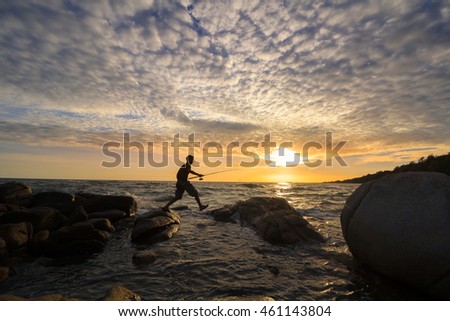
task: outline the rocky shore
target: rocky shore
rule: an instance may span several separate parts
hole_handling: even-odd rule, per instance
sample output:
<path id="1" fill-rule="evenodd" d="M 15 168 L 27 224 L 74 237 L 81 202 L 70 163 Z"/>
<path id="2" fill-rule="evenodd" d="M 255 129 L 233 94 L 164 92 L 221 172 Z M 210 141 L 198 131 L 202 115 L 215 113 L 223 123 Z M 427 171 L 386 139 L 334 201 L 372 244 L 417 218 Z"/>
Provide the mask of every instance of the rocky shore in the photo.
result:
<path id="1" fill-rule="evenodd" d="M 98 253 L 102 253 L 107 244 L 114 244 L 118 232 L 126 231 L 129 238 L 124 241 L 133 243 L 132 262 L 133 266 L 147 268 L 163 254 L 155 243 L 165 242 L 174 236 L 182 225 L 179 211 L 186 210 L 185 207 L 168 211 L 153 209 L 136 216 L 137 202 L 132 196 L 79 193 L 72 194 L 60 191 L 33 192 L 30 186 L 19 182 L 0 183 L 0 282 L 14 276 L 16 267 L 39 259 L 74 262 L 78 258 L 89 258 Z M 369 269 L 428 294 L 430 298 L 449 299 L 450 240 L 448 231 L 450 227 L 450 177 L 435 173 L 401 173 L 363 184 L 349 197 L 341 214 L 342 233 L 350 251 L 356 259 Z M 328 238 L 308 222 L 286 199 L 277 197 L 252 197 L 203 213 L 211 219 L 220 222 L 221 229 L 233 224 L 252 229 L 261 240 L 278 248 L 306 244 L 314 244 L 319 247 L 327 246 Z M 138 300 L 140 296 L 123 287 L 114 287 L 101 299 Z M 12 295 L 0 295 L 0 300 L 68 300 L 73 298 L 55 294 L 43 297 L 16 297 Z"/>

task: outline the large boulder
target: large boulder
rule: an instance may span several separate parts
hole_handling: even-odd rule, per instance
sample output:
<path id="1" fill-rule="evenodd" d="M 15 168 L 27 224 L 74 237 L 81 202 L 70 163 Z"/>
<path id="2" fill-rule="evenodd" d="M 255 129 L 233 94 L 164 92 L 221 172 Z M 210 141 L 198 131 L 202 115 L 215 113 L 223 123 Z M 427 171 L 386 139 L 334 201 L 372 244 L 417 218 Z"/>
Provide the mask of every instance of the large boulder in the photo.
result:
<path id="1" fill-rule="evenodd" d="M 78 205 L 82 205 L 88 213 L 105 211 L 110 210 L 120 210 L 126 213 L 127 217 L 135 213 L 137 209 L 137 204 L 135 199 L 131 196 L 98 195 L 96 194 L 83 193 L 81 194 L 76 194 L 75 201 Z"/>
<path id="2" fill-rule="evenodd" d="M 11 211 L 17 211 L 25 209 L 25 207 L 17 205 L 11 204 L 0 203 L 0 217 L 4 214 Z"/>
<path id="3" fill-rule="evenodd" d="M 341 224 L 344 237 L 352 254 L 357 258 L 380 273 L 426 291 L 435 296 L 450 300 L 450 177 L 439 173 L 410 172 L 390 175 L 361 185 L 349 198 L 341 214 Z"/>
<path id="4" fill-rule="evenodd" d="M 273 244 L 292 244 L 302 242 L 324 242 L 325 240 L 322 235 L 318 232 L 290 205 L 286 199 L 274 197 L 253 197 L 245 201 L 241 201 L 230 207 L 226 210 L 219 212 L 222 220 L 226 217 L 230 218 L 238 213 L 241 223 L 247 224 L 256 230 L 257 234 L 267 241 Z"/>
<path id="5" fill-rule="evenodd" d="M 180 217 L 178 213 L 171 211 L 165 211 L 157 209 L 158 210 L 153 210 L 137 218 L 133 228 L 131 237 L 133 242 L 154 243 L 169 239 L 178 231 L 180 222 Z"/>
<path id="6" fill-rule="evenodd" d="M 39 207 L 48 206 L 52 207 L 51 205 L 56 203 L 57 204 L 73 203 L 74 201 L 74 195 L 65 192 L 53 191 L 49 191 L 45 192 L 41 192 L 33 195 L 31 205 L 33 207 Z"/>
<path id="7" fill-rule="evenodd" d="M 35 207 L 21 210 L 8 212 L 0 217 L 0 224 L 13 223 L 24 222 L 28 222 L 32 224 L 35 232 L 37 232 L 45 229 L 50 230 L 54 230 L 62 226 L 66 222 L 66 217 L 58 212 L 56 209 L 48 207 Z"/>
<path id="8" fill-rule="evenodd" d="M 31 238 L 33 234 L 33 228 L 31 224 L 26 222 L 20 222 L 22 223 L 10 224 L 6 224 L 0 225 L 0 238 L 4 240 L 9 250 L 13 250 L 27 245 L 28 242 Z"/>
<path id="9" fill-rule="evenodd" d="M 23 183 L 17 182 L 9 182 L 0 184 L 0 203 L 5 203 L 23 206 L 27 206 L 30 204 L 32 196 L 32 189 L 27 185 Z"/>

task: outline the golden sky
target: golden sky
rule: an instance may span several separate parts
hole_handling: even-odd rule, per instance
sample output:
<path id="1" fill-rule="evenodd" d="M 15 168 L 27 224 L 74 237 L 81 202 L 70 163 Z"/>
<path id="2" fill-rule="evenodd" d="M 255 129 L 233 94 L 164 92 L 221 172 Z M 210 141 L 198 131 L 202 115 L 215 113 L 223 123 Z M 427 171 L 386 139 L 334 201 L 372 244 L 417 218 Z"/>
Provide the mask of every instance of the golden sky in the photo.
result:
<path id="1" fill-rule="evenodd" d="M 211 176 L 208 180 L 231 181 L 285 181 L 318 182 L 349 178 L 394 167 L 431 154 L 446 154 L 450 148 L 450 37 L 450 4 L 444 1 L 247 1 L 156 1 L 90 2 L 52 1 L 39 2 L 24 0 L 1 5 L 0 14 L 0 177 L 173 180 L 177 169 L 172 148 L 167 151 L 168 166 L 156 167 L 147 162 L 148 142 L 155 144 L 157 158 L 164 142 L 171 143 L 177 133 L 183 142 L 193 133 L 200 146 L 193 151 L 200 164 L 195 170 L 205 174 L 231 167 L 235 170 Z M 225 149 L 233 142 L 261 145 L 247 150 L 260 158 L 259 167 L 243 168 L 240 162 L 251 160 L 239 149 L 232 150 L 230 166 L 211 167 L 204 163 L 205 145 L 218 143 Z M 267 156 L 261 144 L 268 133 L 276 145 L 268 154 L 272 160 L 278 161 L 274 150 L 283 143 L 291 143 L 289 149 L 303 157 L 306 145 L 311 160 L 321 160 L 322 165 L 312 168 L 301 162 L 294 167 L 268 166 L 264 161 Z M 102 152 L 103 145 L 116 142 L 121 147 L 109 149 L 124 156 L 124 134 L 145 147 L 145 166 L 140 166 L 136 147 L 131 147 L 129 167 L 123 161 L 115 168 L 106 168 L 101 164 L 113 160 Z M 341 142 L 346 142 L 337 151 L 346 166 L 334 159 L 327 165 L 326 133 L 332 134 L 331 151 Z M 226 158 L 211 158 L 226 163 Z M 181 150 L 182 158 L 189 151 Z"/>

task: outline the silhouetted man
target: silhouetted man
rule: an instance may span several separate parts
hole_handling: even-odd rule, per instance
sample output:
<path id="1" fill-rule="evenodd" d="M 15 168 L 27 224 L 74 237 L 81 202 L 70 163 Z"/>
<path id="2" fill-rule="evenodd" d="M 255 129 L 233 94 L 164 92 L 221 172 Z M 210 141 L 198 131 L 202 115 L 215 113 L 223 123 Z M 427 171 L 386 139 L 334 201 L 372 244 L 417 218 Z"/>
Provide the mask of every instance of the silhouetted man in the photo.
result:
<path id="1" fill-rule="evenodd" d="M 177 200 L 181 199 L 185 191 L 191 196 L 195 198 L 198 204 L 200 212 L 205 209 L 210 205 L 202 205 L 197 191 L 193 185 L 188 181 L 188 175 L 191 174 L 197 175 L 199 177 L 205 176 L 195 172 L 191 169 L 191 165 L 195 158 L 191 155 L 186 156 L 186 163 L 181 166 L 177 173 L 177 179 L 175 197 L 166 204 L 162 209 L 169 212 L 169 206 L 176 202 Z"/>

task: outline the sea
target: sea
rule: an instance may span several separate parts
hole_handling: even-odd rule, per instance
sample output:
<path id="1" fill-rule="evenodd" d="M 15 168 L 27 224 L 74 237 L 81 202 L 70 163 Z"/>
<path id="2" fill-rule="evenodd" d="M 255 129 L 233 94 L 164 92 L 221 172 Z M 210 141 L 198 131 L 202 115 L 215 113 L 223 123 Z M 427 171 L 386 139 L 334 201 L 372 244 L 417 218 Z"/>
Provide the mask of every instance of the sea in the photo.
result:
<path id="1" fill-rule="evenodd" d="M 193 183 L 200 193 L 201 200 L 213 209 L 255 196 L 283 197 L 327 239 L 324 244 L 301 244 L 285 246 L 272 245 L 262 240 L 250 227 L 216 221 L 205 211 L 199 213 L 195 200 L 187 195 L 173 206 L 183 206 L 180 229 L 171 239 L 157 244 L 149 245 L 131 243 L 132 222 L 118 226 L 103 251 L 80 261 L 58 261 L 43 257 L 15 266 L 13 275 L 0 284 L 0 294 L 12 294 L 25 297 L 31 297 L 58 293 L 70 298 L 85 300 L 99 300 L 112 285 L 122 285 L 140 295 L 143 300 L 165 301 L 180 300 L 215 300 L 233 297 L 243 298 L 261 296 L 290 301 L 375 300 L 426 300 L 427 298 L 414 290 L 378 274 L 362 264 L 352 256 L 343 237 L 340 222 L 340 213 L 347 199 L 359 185 L 355 184 L 321 183 L 317 184 L 288 183 L 230 183 L 202 181 Z M 174 194 L 175 182 L 66 180 L 46 180 L 20 179 L 33 188 L 33 193 L 54 190 L 72 193 L 85 192 L 115 195 L 129 195 L 136 198 L 138 205 L 137 215 L 141 215 L 154 208 L 161 208 Z M 157 254 L 156 262 L 146 265 L 135 265 L 132 258 L 137 251 L 151 249 Z M 12 179 L 0 179 L 1 184 Z"/>

